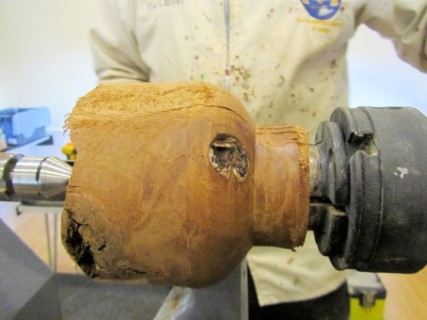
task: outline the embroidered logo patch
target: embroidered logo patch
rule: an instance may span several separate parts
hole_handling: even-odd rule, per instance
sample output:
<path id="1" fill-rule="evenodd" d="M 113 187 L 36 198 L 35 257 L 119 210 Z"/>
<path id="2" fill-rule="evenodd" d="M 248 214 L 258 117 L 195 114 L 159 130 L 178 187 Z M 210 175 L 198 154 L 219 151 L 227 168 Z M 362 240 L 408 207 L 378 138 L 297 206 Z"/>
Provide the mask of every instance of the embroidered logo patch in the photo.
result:
<path id="1" fill-rule="evenodd" d="M 300 0 L 309 14 L 314 18 L 321 20 L 326 20 L 332 18 L 336 14 L 339 9 L 341 5 L 342 0 Z"/>

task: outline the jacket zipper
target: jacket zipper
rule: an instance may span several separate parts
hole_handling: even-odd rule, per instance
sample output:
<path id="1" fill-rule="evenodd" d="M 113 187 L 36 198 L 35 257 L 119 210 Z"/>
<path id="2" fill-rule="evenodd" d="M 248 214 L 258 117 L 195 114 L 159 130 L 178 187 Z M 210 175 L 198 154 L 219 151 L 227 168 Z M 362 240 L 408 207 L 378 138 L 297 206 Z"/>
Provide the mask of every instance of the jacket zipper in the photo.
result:
<path id="1" fill-rule="evenodd" d="M 224 86 L 227 91 L 230 91 L 231 68 L 230 63 L 230 32 L 231 28 L 230 15 L 230 1 L 228 0 L 224 0 L 224 8 L 225 22 L 226 44 L 226 55 L 225 60 L 226 58 L 225 67 L 225 73 Z"/>

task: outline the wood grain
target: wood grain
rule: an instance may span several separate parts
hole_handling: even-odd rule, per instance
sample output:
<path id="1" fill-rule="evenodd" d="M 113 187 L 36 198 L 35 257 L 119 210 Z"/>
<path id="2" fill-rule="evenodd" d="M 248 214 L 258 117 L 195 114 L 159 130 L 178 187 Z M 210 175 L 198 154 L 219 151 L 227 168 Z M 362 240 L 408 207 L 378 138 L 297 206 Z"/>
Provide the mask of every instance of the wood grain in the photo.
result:
<path id="1" fill-rule="evenodd" d="M 254 244 L 262 246 L 276 246 L 291 249 L 303 244 L 307 230 L 310 199 L 309 164 L 307 133 L 304 129 L 290 125 L 268 126 L 258 127 L 256 131 L 256 149 L 254 195 Z"/>
<path id="2" fill-rule="evenodd" d="M 69 252 L 86 273 L 94 278 L 127 280 L 131 281 L 194 287 L 206 286 L 222 280 L 238 265 L 252 245 L 252 213 L 254 153 L 255 138 L 254 127 L 246 111 L 237 99 L 221 88 L 203 84 L 138 84 L 101 85 L 80 99 L 68 120 L 72 140 L 78 152 L 68 187 L 62 224 L 62 238 Z M 220 175 L 212 164 L 210 150 L 211 142 L 227 138 L 236 138 L 244 148 L 249 163 L 247 176 L 242 178 L 233 166 L 231 174 Z M 230 154 L 220 161 L 226 167 L 234 163 L 234 155 Z"/>
<path id="3" fill-rule="evenodd" d="M 385 319 L 390 320 L 422 320 L 427 319 L 427 268 L 425 268 L 418 273 L 409 275 L 397 274 L 381 274 L 380 277 L 387 290 Z"/>

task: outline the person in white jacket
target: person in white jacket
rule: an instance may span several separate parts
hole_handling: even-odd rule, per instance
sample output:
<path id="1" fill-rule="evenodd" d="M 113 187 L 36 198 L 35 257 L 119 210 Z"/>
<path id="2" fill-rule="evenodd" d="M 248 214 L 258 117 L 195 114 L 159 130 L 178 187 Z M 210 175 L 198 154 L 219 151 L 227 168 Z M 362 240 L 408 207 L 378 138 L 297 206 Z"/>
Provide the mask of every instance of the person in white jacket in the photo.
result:
<path id="1" fill-rule="evenodd" d="M 257 124 L 297 124 L 308 130 L 310 142 L 314 141 L 315 131 L 321 121 L 327 120 L 335 107 L 348 107 L 348 85 L 346 59 L 347 44 L 361 24 L 366 25 L 392 41 L 400 58 L 421 70 L 427 71 L 427 0 L 262 0 L 102 0 L 99 5 L 103 16 L 102 23 L 94 27 L 91 37 L 95 68 L 100 82 L 123 81 L 177 82 L 204 81 L 225 87 L 241 100 Z M 250 272 L 250 318 L 271 319 L 285 315 L 290 319 L 344 319 L 348 317 L 348 301 L 345 288 L 346 272 L 334 271 L 328 259 L 319 254 L 312 235 L 309 232 L 304 246 L 295 251 L 266 247 L 254 247 L 247 256 Z"/>

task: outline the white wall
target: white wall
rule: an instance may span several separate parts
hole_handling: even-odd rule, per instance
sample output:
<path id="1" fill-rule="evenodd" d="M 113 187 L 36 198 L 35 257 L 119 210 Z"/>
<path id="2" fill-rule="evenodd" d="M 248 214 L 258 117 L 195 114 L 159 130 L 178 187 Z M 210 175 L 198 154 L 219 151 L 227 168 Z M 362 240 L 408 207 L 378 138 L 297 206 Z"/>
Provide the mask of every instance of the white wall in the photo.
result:
<path id="1" fill-rule="evenodd" d="M 350 79 L 350 105 L 354 107 L 359 106 L 409 106 L 416 107 L 427 114 L 427 74 L 421 72 L 409 65 L 401 61 L 397 56 L 391 42 L 382 38 L 376 33 L 365 27 L 361 27 L 357 32 L 355 37 L 350 43 L 348 55 Z"/>
<path id="2" fill-rule="evenodd" d="M 46 106 L 50 108 L 52 120 L 51 126 L 56 129 L 61 129 L 64 122 L 65 115 L 71 111 L 77 99 L 96 85 L 96 77 L 92 70 L 92 65 L 88 40 L 88 31 L 91 21 L 96 18 L 92 0 L 0 0 L 0 108 L 12 106 L 18 107 L 29 106 Z"/>
<path id="3" fill-rule="evenodd" d="M 93 0 L 0 0 L 0 108 L 11 106 L 46 106 L 50 108 L 52 117 L 52 128 L 62 129 L 65 115 L 70 112 L 78 98 L 96 85 L 96 78 L 92 70 L 90 51 L 88 41 L 88 28 L 97 18 Z M 427 96 L 425 92 L 427 76 L 398 60 L 390 43 L 367 29 L 361 28 L 351 43 L 349 55 L 351 83 L 351 106 L 363 105 L 376 106 L 405 105 L 415 106 L 427 112 Z"/>

